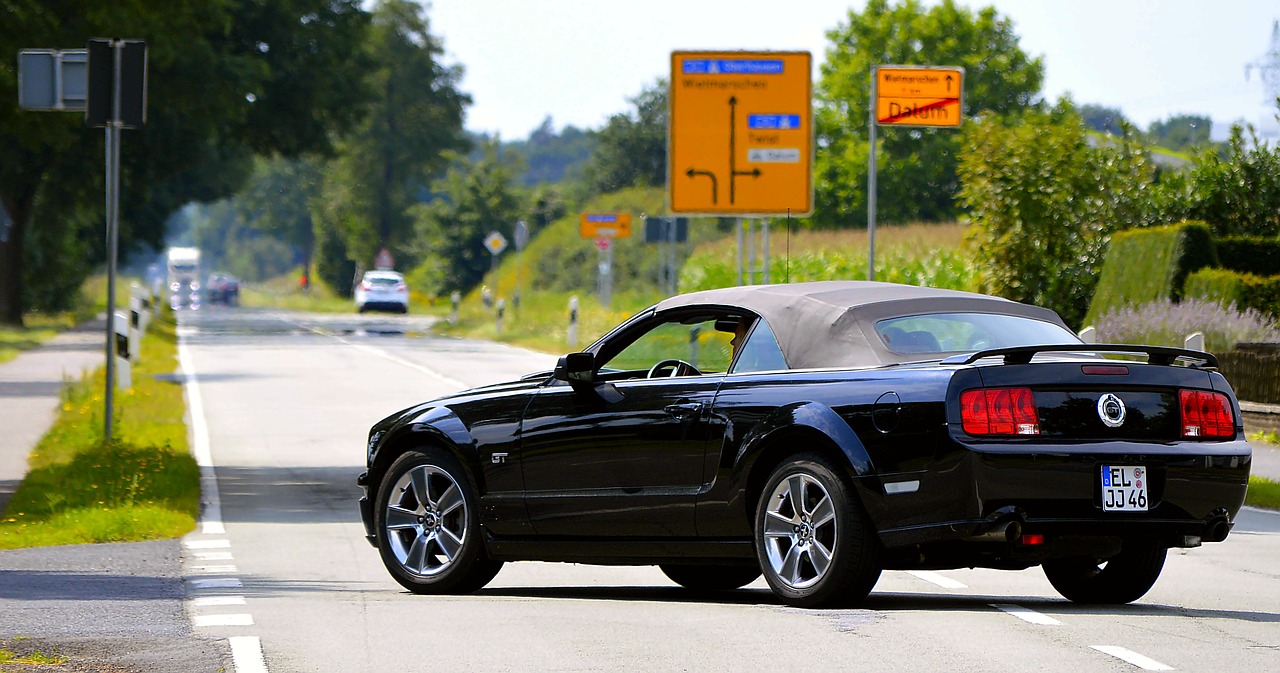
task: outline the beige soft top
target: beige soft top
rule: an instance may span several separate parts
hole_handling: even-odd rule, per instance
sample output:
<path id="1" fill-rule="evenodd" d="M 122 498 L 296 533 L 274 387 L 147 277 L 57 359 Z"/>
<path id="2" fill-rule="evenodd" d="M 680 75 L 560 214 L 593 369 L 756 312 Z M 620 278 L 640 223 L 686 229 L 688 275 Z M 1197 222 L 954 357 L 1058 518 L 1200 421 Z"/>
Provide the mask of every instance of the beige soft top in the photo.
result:
<path id="1" fill-rule="evenodd" d="M 793 369 L 872 366 L 918 360 L 920 355 L 892 353 L 874 334 L 874 322 L 889 317 L 952 312 L 989 313 L 1020 316 L 1055 324 L 1070 332 L 1059 316 L 1051 310 L 977 293 L 868 281 L 822 281 L 790 284 L 743 286 L 696 292 L 673 297 L 660 302 L 653 307 L 658 312 L 699 305 L 744 309 L 764 319 L 776 337 L 789 367 Z"/>

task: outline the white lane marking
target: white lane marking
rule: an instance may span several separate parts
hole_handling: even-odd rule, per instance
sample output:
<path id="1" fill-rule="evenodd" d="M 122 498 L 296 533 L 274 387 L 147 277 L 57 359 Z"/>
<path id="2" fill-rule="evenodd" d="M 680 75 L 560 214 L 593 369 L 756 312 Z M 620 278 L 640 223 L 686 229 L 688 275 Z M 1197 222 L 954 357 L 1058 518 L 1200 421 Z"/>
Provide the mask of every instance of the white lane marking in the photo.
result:
<path id="1" fill-rule="evenodd" d="M 244 605 L 246 604 L 245 597 L 236 595 L 230 595 L 226 596 L 206 596 L 193 599 L 192 604 L 196 607 L 214 607 Z"/>
<path id="2" fill-rule="evenodd" d="M 195 579 L 191 580 L 192 589 L 242 588 L 243 582 L 237 578 L 210 578 L 206 579 Z"/>
<path id="3" fill-rule="evenodd" d="M 234 666 L 236 673 L 267 673 L 267 669 L 263 655 L 259 637 L 240 636 L 242 637 L 232 637 L 228 639 L 231 646 Z"/>
<path id="4" fill-rule="evenodd" d="M 907 571 L 908 574 L 946 589 L 964 589 L 968 588 L 966 584 L 940 574 L 935 572 L 927 571 Z"/>
<path id="5" fill-rule="evenodd" d="M 1171 671 L 1175 669 L 1167 665 L 1130 650 L 1116 646 L 1095 645 L 1090 648 L 1120 659 L 1145 670 L 1154 671 Z"/>
<path id="6" fill-rule="evenodd" d="M 1058 620 L 1048 616 L 1021 606 L 1010 604 L 990 604 L 992 607 L 1030 623 L 1040 625 L 1060 625 L 1063 623 Z"/>
<path id="7" fill-rule="evenodd" d="M 233 560 L 233 554 L 230 552 L 195 552 L 193 555 L 196 560 L 205 561 Z"/>
<path id="8" fill-rule="evenodd" d="M 459 389 L 465 389 L 471 387 L 462 382 L 439 373 L 431 369 L 374 347 L 353 342 L 340 336 L 323 331 L 306 325 L 301 326 L 317 334 L 331 337 L 346 345 L 418 371 L 447 384 L 454 386 Z"/>
<path id="9" fill-rule="evenodd" d="M 183 542 L 184 546 L 189 549 L 209 549 L 230 548 L 230 541 L 226 539 L 200 540 L 189 540 Z"/>
<path id="10" fill-rule="evenodd" d="M 215 614 L 213 615 L 197 615 L 193 617 L 195 627 L 243 626 L 252 626 L 254 622 L 250 614 Z"/>
<path id="11" fill-rule="evenodd" d="M 195 565 L 191 566 L 191 570 L 197 573 L 208 574 L 233 573 L 237 572 L 237 566 L 229 564 L 222 564 L 218 565 Z"/>
<path id="12" fill-rule="evenodd" d="M 203 411 L 203 405 L 197 376 L 190 350 L 186 345 L 183 330 L 179 330 L 179 361 L 186 380 L 185 385 L 191 422 L 191 432 L 193 453 L 200 468 L 200 482 L 205 505 L 201 514 L 201 533 L 215 535 L 225 534 L 225 528 L 221 518 L 221 506 L 216 477 L 213 465 L 207 424 Z"/>

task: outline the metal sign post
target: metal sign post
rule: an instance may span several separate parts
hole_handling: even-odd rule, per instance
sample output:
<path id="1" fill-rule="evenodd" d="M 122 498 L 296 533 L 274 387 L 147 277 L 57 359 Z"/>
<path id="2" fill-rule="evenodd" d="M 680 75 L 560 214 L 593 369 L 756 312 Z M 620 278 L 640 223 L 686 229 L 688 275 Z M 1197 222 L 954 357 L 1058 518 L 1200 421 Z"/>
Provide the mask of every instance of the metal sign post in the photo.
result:
<path id="1" fill-rule="evenodd" d="M 94 38 L 88 41 L 85 50 L 23 50 L 19 52 L 19 102 L 22 109 L 60 111 L 84 111 L 86 126 L 105 128 L 106 214 L 106 246 L 108 279 L 106 316 L 104 440 L 109 441 L 114 437 L 113 408 L 116 377 L 116 341 L 115 286 L 118 240 L 120 131 L 125 128 L 136 129 L 144 126 L 146 114 L 146 75 L 147 55 L 145 41 Z"/>
<path id="2" fill-rule="evenodd" d="M 868 280 L 875 281 L 875 247 L 877 156 L 877 129 L 879 125 L 894 126 L 959 127 L 963 116 L 963 86 L 964 68 L 956 66 L 929 66 L 873 65 L 871 71 L 871 93 L 869 109 L 868 236 Z"/>

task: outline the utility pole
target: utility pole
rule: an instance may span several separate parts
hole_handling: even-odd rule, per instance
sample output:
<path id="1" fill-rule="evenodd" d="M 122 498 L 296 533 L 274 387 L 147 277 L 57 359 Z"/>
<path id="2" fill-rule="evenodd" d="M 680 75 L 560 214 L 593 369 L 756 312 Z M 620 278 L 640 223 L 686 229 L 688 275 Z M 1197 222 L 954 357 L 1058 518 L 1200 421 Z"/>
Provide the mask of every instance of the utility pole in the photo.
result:
<path id="1" fill-rule="evenodd" d="M 1245 76 L 1247 81 L 1252 70 L 1258 71 L 1264 86 L 1265 96 L 1264 102 L 1272 106 L 1280 96 L 1280 20 L 1275 20 L 1273 24 L 1272 34 L 1268 51 L 1256 61 L 1245 65 Z"/>

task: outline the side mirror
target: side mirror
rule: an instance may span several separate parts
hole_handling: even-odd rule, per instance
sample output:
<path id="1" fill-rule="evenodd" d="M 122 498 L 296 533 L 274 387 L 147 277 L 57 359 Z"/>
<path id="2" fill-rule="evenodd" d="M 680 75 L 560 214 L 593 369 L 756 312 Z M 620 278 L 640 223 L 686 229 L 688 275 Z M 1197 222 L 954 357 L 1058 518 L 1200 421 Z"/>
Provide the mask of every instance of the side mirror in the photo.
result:
<path id="1" fill-rule="evenodd" d="M 566 381 L 573 385 L 589 385 L 594 382 L 595 374 L 595 359 L 593 354 L 585 352 L 567 354 L 560 358 L 554 370 L 553 375 L 556 379 Z"/>

